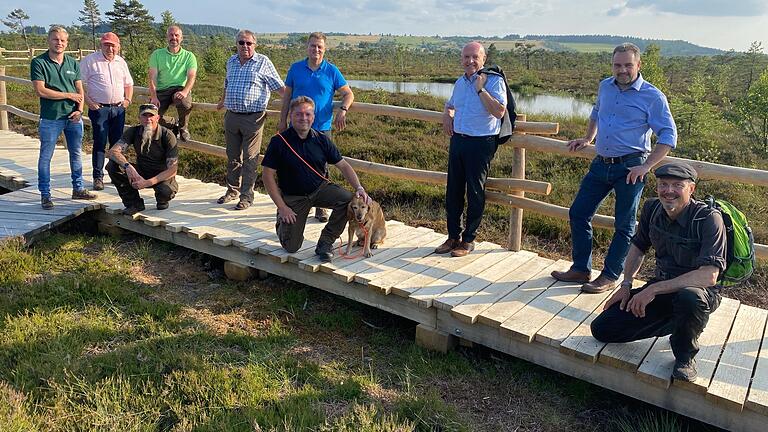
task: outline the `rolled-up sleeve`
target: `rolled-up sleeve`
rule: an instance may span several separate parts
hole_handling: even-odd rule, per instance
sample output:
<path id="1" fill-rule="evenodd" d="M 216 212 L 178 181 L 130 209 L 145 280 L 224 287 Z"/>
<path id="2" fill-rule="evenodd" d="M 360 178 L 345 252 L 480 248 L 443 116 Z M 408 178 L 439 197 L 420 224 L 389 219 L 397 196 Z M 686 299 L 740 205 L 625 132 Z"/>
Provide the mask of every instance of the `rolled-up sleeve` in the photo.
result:
<path id="1" fill-rule="evenodd" d="M 657 144 L 663 144 L 675 148 L 677 141 L 677 129 L 667 100 L 665 96 L 659 92 L 659 98 L 651 106 L 650 114 L 648 120 L 649 126 L 657 137 Z"/>
<path id="2" fill-rule="evenodd" d="M 726 246 L 727 242 L 725 229 L 721 213 L 713 210 L 710 215 L 701 224 L 701 248 L 695 262 L 696 267 L 709 266 L 714 266 L 718 268 L 722 271 L 726 268 Z"/>

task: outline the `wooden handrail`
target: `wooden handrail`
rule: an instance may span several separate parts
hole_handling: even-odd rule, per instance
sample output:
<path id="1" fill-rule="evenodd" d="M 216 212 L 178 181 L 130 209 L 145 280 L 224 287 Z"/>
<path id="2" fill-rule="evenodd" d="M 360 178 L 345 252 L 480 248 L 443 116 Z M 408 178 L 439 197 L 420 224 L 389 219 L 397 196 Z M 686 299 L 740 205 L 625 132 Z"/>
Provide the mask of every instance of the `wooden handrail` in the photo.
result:
<path id="1" fill-rule="evenodd" d="M 503 192 L 526 192 L 548 195 L 551 191 L 551 183 L 521 179 L 488 178 L 486 196 L 488 201 L 507 207 L 533 211 L 543 215 L 568 221 L 568 208 L 519 196 L 513 196 Z M 531 133 L 548 134 L 553 130 L 550 124 L 558 127 L 557 123 L 519 122 L 515 134 L 508 144 L 514 147 L 572 157 L 591 159 L 595 156 L 594 146 L 590 145 L 578 152 L 570 152 L 562 140 L 527 134 Z M 663 161 L 685 161 L 696 168 L 701 178 L 729 181 L 764 186 L 768 186 L 768 171 L 737 167 L 667 156 Z M 357 170 L 402 179 L 413 180 L 431 184 L 445 184 L 447 174 L 438 172 L 390 166 L 351 158 L 344 158 Z M 387 115 L 436 122 L 441 121 L 441 113 L 425 110 L 374 104 L 354 103 L 351 110 L 378 115 Z M 178 143 L 183 148 L 226 158 L 226 148 L 198 141 L 191 140 Z M 7 104 L 0 104 L 0 109 L 31 120 L 38 121 L 40 116 Z M 614 217 L 596 214 L 593 219 L 594 226 L 609 229 L 613 229 Z M 768 245 L 756 244 L 756 256 L 761 259 L 768 259 Z M 31 85 L 31 81 L 16 77 L 0 75 L 0 81 L 12 82 Z M 197 102 L 195 108 L 206 111 L 216 111 L 216 104 Z M 148 89 L 141 87 L 135 87 L 135 94 L 148 94 Z M 279 113 L 275 110 L 268 110 L 269 115 Z"/>
<path id="2" fill-rule="evenodd" d="M 434 111 L 388 105 L 383 105 L 357 102 L 350 107 L 349 111 L 377 115 L 386 115 L 394 117 L 414 119 L 438 123 L 442 123 L 442 113 Z M 527 122 L 521 121 L 516 123 L 516 131 L 521 133 L 542 134 L 548 134 L 553 135 L 558 133 L 559 129 L 559 123 L 543 122 Z M 212 103 L 198 102 L 193 102 L 194 109 L 205 111 L 217 111 L 217 105 Z M 0 76 L 0 80 L 21 84 L 32 85 L 31 80 L 9 76 Z M 134 89 L 134 95 L 149 95 L 149 90 L 145 87 L 136 86 Z M 267 110 L 270 115 L 278 114 L 280 110 Z M 340 102 L 336 102 L 334 104 L 336 108 Z M 277 102 L 272 103 L 273 107 Z"/>

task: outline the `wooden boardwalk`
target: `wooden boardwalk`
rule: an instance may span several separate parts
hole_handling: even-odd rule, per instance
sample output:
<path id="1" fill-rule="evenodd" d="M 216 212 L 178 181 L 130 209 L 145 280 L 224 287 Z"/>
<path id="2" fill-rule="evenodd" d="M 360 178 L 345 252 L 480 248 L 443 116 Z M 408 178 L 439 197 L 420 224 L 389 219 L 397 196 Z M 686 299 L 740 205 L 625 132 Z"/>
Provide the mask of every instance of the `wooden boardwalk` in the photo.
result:
<path id="1" fill-rule="evenodd" d="M 68 200 L 71 191 L 66 149 L 57 148 L 52 166 L 55 211 L 42 211 L 35 185 L 38 140 L 0 130 L 0 185 L 17 191 L 0 196 L 0 237 L 24 236 L 28 238 L 90 210 L 103 222 L 290 279 L 417 321 L 423 331 L 452 335 L 486 346 L 618 392 L 729 430 L 764 431 L 768 422 L 768 336 L 765 331 L 768 312 L 727 298 L 713 315 L 700 339 L 701 351 L 697 358 L 700 375 L 694 384 L 670 381 L 673 358 L 667 337 L 626 344 L 601 344 L 590 336 L 589 325 L 609 295 L 580 294 L 579 285 L 554 281 L 549 275 L 552 270 L 569 268 L 570 262 L 549 260 L 529 251 L 511 252 L 493 243 L 479 243 L 474 253 L 459 259 L 430 253 L 446 237 L 429 229 L 410 227 L 394 220 L 388 222 L 388 239 L 372 258 L 337 259 L 323 264 L 314 257 L 314 245 L 323 224 L 312 222 L 307 225 L 307 240 L 298 252 L 290 254 L 281 249 L 274 234 L 275 209 L 268 196 L 257 194 L 254 205 L 244 212 L 214 203 L 224 191 L 223 187 L 179 177 L 180 191 L 168 210 L 155 211 L 153 193 L 143 193 L 148 210 L 129 218 L 119 213 L 123 207 L 110 183 L 94 203 Z M 84 173 L 90 173 L 90 157 L 84 157 Z"/>

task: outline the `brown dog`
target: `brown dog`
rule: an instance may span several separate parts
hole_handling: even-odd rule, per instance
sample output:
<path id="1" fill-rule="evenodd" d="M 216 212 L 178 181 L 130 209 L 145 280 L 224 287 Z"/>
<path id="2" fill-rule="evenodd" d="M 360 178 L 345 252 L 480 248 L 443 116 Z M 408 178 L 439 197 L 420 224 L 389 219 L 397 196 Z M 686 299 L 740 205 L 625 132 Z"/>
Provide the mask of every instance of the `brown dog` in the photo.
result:
<path id="1" fill-rule="evenodd" d="M 364 247 L 363 252 L 365 257 L 372 257 L 371 249 L 376 249 L 378 245 L 382 244 L 386 236 L 386 226 L 383 212 L 379 204 L 372 200 L 369 205 L 361 198 L 355 195 L 348 205 L 347 214 L 349 223 L 348 230 L 348 242 L 346 252 L 349 255 L 351 251 L 353 239 L 356 234 L 357 238 L 357 245 Z M 367 230 L 368 235 L 364 232 L 363 227 Z"/>

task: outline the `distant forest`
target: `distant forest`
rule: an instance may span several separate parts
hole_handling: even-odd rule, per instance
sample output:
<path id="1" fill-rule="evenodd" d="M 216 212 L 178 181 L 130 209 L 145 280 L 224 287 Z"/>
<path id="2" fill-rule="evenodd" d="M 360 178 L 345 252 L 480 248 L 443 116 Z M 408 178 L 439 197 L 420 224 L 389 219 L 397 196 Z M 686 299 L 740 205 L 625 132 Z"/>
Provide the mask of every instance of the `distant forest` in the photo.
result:
<path id="1" fill-rule="evenodd" d="M 659 46 L 662 56 L 708 56 L 724 54 L 723 50 L 696 45 L 686 41 L 678 40 L 649 39 L 627 36 L 605 35 L 529 35 L 509 34 L 503 37 L 469 36 L 444 36 L 438 38 L 443 40 L 462 44 L 471 40 L 520 40 L 543 41 L 546 48 L 553 51 L 576 52 L 577 49 L 564 45 L 569 43 L 582 44 L 617 45 L 624 42 L 631 42 L 639 46 L 642 51 L 652 44 Z M 206 24 L 182 24 L 186 34 L 203 37 L 216 36 L 234 36 L 238 30 L 232 27 Z M 27 26 L 26 30 L 28 34 L 45 34 L 47 29 L 40 26 Z M 101 33 L 110 31 L 110 24 L 103 24 L 96 30 Z M 306 33 L 287 33 L 289 41 Z M 341 36 L 347 35 L 345 33 L 329 32 L 328 35 Z M 160 23 L 154 23 L 159 29 Z"/>

